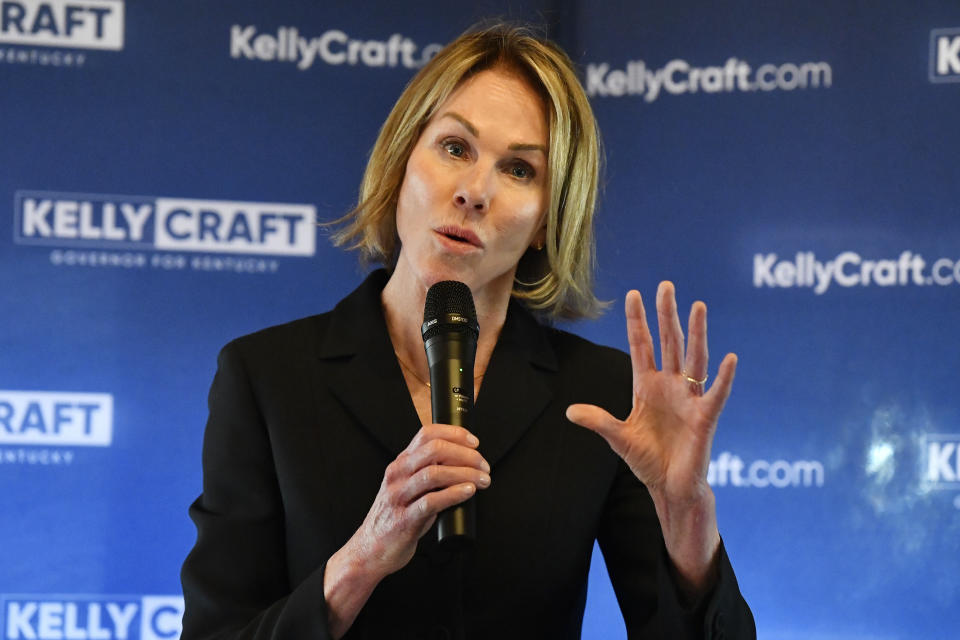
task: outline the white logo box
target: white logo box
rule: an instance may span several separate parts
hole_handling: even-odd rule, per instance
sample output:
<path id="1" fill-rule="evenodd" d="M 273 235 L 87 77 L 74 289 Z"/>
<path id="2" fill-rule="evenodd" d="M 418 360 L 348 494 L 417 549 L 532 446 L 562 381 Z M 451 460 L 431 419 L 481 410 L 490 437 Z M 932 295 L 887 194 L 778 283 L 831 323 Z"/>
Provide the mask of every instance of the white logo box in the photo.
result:
<path id="1" fill-rule="evenodd" d="M 930 36 L 930 57 L 929 80 L 934 83 L 960 82 L 960 27 L 945 29 L 932 29 Z"/>
<path id="2" fill-rule="evenodd" d="M 0 43 L 69 48 L 120 50 L 124 45 L 124 2 L 120 0 L 84 0 L 80 2 L 73 0 L 3 0 L 3 19 L 0 23 Z"/>
<path id="3" fill-rule="evenodd" d="M 51 391 L 20 391 L 0 390 L 0 444 L 64 446 L 110 446 L 112 439 L 113 417 L 113 396 L 109 394 Z"/>

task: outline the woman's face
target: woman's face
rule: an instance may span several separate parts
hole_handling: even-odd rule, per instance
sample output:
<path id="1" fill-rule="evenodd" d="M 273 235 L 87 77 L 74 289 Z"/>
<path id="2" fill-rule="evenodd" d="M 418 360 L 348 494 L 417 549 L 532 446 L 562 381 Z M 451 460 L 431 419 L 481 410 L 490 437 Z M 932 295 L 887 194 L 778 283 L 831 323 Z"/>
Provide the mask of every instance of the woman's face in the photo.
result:
<path id="1" fill-rule="evenodd" d="M 398 201 L 396 218 L 401 247 L 396 272 L 413 275 L 425 288 L 440 280 L 459 280 L 471 287 L 474 297 L 509 296 L 518 261 L 531 244 L 542 244 L 548 196 L 547 150 L 549 130 L 544 104 L 535 91 L 519 76 L 501 68 L 481 71 L 461 84 L 440 107 L 434 117 L 427 123 L 409 158 Z"/>

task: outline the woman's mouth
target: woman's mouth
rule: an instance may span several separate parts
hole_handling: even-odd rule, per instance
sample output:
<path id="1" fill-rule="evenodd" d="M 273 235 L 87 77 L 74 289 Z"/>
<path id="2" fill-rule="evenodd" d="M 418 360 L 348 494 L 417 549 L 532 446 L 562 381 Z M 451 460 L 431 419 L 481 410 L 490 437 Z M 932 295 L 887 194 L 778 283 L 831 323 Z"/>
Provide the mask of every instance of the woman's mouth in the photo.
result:
<path id="1" fill-rule="evenodd" d="M 468 229 L 456 226 L 444 226 L 435 229 L 435 232 L 448 239 L 465 247 L 470 246 L 480 248 L 484 247 L 478 236 Z"/>

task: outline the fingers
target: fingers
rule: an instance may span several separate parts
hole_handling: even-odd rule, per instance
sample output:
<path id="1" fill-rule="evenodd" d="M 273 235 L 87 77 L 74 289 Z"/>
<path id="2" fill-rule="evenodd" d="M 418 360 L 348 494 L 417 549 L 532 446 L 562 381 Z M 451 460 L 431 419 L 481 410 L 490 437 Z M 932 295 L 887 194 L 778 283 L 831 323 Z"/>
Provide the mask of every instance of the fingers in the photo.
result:
<path id="1" fill-rule="evenodd" d="M 457 485 L 468 485 L 472 487 L 487 488 L 491 483 L 491 478 L 487 472 L 473 467 L 452 466 L 444 464 L 430 464 L 423 467 L 413 474 L 400 491 L 398 496 L 402 503 L 410 503 L 418 497 L 439 489 L 453 488 Z"/>
<path id="2" fill-rule="evenodd" d="M 732 353 L 728 353 L 724 358 L 719 367 L 716 379 L 708 391 L 702 399 L 705 404 L 705 410 L 711 415 L 715 417 L 719 416 L 730 394 L 732 387 L 738 360 L 737 356 Z"/>
<path id="3" fill-rule="evenodd" d="M 699 380 L 706 378 L 708 370 L 708 356 L 706 322 L 706 306 L 703 302 L 697 301 L 692 305 L 688 322 L 688 340 L 683 370 L 687 376 Z"/>
<path id="4" fill-rule="evenodd" d="M 409 445 L 408 450 L 425 442 L 436 439 L 441 439 L 472 448 L 476 448 L 479 444 L 479 439 L 469 431 L 463 427 L 445 424 L 428 424 L 422 426 Z"/>
<path id="5" fill-rule="evenodd" d="M 567 407 L 566 414 L 567 419 L 574 423 L 598 433 L 610 443 L 619 431 L 622 422 L 603 409 L 594 405 L 582 404 L 574 404 Z"/>
<path id="6" fill-rule="evenodd" d="M 627 327 L 627 334 L 630 351 L 634 382 L 635 384 L 643 371 L 656 369 L 653 342 L 646 319 L 646 315 L 641 296 L 637 290 L 631 290 L 627 295 L 625 301 L 625 311 Z"/>
<path id="7" fill-rule="evenodd" d="M 464 428 L 448 425 L 433 424 L 423 426 L 407 448 L 397 459 L 397 471 L 410 477 L 426 465 L 448 465 L 456 467 L 471 467 L 486 472 L 490 472 L 490 466 L 476 448 L 479 444 L 479 440 Z"/>
<path id="8" fill-rule="evenodd" d="M 490 486 L 490 477 L 479 470 L 471 472 L 463 468 L 454 469 L 436 464 L 425 468 L 412 477 L 398 497 L 403 504 L 407 504 L 416 511 L 417 516 L 433 516 L 447 508 L 469 499 L 479 488 L 484 489 Z M 484 477 L 480 478 L 481 473 Z"/>
<path id="9" fill-rule="evenodd" d="M 398 503 L 407 505 L 417 502 L 417 509 L 425 509 L 432 514 L 435 505 L 456 504 L 470 497 L 465 486 L 470 486 L 470 495 L 477 487 L 486 488 L 492 483 L 489 474 L 490 466 L 476 448 L 480 441 L 464 428 L 449 425 L 431 424 L 423 426 L 407 448 L 386 468 L 385 481 L 394 488 L 394 498 Z M 424 500 L 430 492 L 442 493 L 441 497 L 434 497 Z"/>
<path id="10" fill-rule="evenodd" d="M 419 540 L 431 527 L 440 513 L 469 499 L 476 493 L 476 486 L 471 483 L 463 483 L 425 494 L 408 506 L 405 510 L 403 518 L 417 526 L 416 539 Z"/>
<path id="11" fill-rule="evenodd" d="M 681 369 L 684 351 L 684 338 L 677 311 L 674 286 L 670 281 L 664 281 L 659 284 L 656 301 L 662 361 L 662 370 L 667 373 L 678 373 Z"/>
<path id="12" fill-rule="evenodd" d="M 688 323 L 688 341 L 685 348 L 683 334 L 679 319 L 674 286 L 668 281 L 663 281 L 658 288 L 657 299 L 658 322 L 660 331 L 662 362 L 662 370 L 667 373 L 685 373 L 686 376 L 699 380 L 706 378 L 708 367 L 708 354 L 706 324 L 706 305 L 698 300 L 691 307 Z"/>

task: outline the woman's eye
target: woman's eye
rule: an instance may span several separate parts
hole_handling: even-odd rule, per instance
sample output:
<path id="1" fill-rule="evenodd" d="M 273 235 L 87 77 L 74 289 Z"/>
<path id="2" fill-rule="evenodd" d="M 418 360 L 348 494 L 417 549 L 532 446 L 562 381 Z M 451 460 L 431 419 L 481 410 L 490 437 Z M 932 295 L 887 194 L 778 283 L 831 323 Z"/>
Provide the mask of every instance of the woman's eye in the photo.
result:
<path id="1" fill-rule="evenodd" d="M 466 155 L 466 148 L 464 144 L 458 141 L 444 141 L 443 147 L 449 155 L 460 158 Z"/>
<path id="2" fill-rule="evenodd" d="M 523 180 L 528 180 L 534 176 L 534 171 L 530 166 L 524 163 L 513 165 L 510 169 L 510 174 L 515 178 Z"/>

